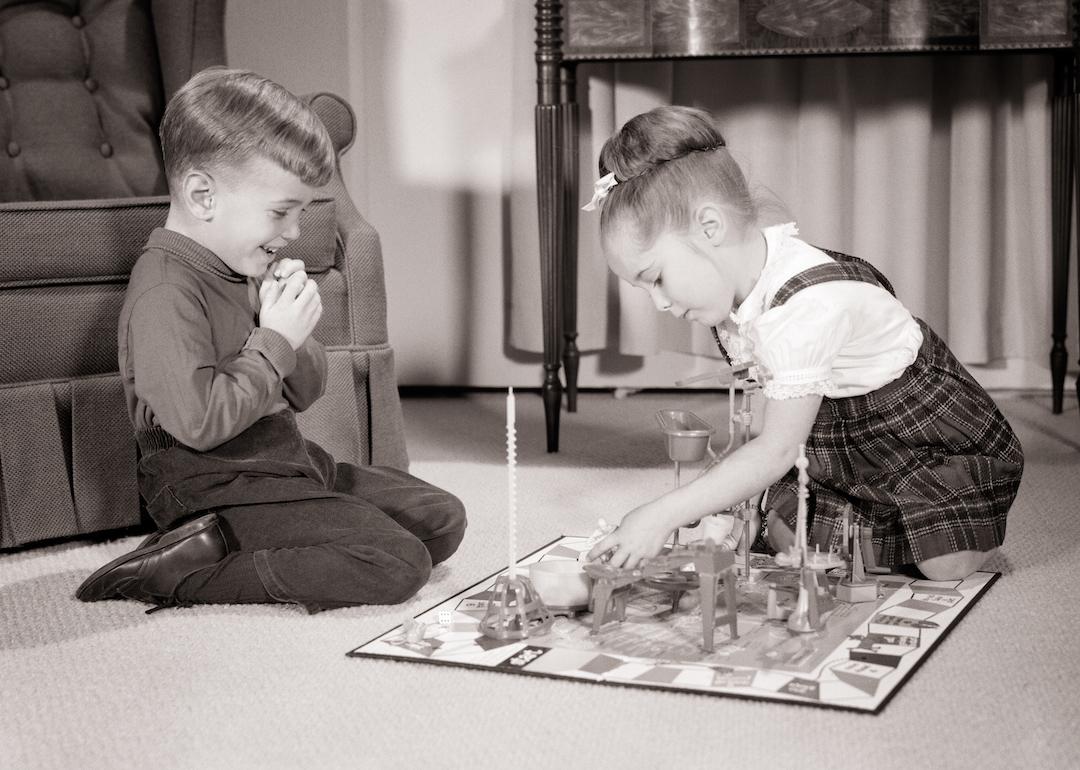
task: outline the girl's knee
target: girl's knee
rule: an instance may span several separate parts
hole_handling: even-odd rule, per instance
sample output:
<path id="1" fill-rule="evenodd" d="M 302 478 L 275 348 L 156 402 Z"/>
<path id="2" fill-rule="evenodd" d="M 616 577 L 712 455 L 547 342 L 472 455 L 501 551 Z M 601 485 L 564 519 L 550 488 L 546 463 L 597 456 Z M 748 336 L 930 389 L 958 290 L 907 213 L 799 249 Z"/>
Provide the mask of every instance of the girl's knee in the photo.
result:
<path id="1" fill-rule="evenodd" d="M 794 545 L 795 539 L 794 533 L 780 514 L 774 510 L 770 510 L 767 517 L 767 526 L 766 535 L 770 545 L 777 553 L 785 551 Z"/>
<path id="2" fill-rule="evenodd" d="M 927 579 L 937 581 L 960 580 L 966 578 L 981 567 L 989 557 L 992 552 L 967 550 L 930 558 L 917 563 L 919 570 Z"/>

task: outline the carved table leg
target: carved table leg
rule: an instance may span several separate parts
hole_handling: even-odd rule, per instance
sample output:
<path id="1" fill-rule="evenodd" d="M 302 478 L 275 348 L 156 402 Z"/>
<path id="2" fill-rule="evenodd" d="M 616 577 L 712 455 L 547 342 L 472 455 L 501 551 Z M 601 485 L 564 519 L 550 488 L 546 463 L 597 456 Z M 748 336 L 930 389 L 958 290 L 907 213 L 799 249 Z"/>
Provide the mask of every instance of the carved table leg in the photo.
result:
<path id="1" fill-rule="evenodd" d="M 543 332 L 544 379 L 542 389 L 547 431 L 547 452 L 557 452 L 558 448 L 562 387 L 559 376 L 561 350 L 562 270 L 562 243 L 564 228 L 562 197 L 559 183 L 562 175 L 556 147 L 561 134 L 562 110 L 560 105 L 538 105 L 535 110 L 536 116 L 540 243 Z"/>
<path id="2" fill-rule="evenodd" d="M 577 333 L 577 267 L 578 245 L 578 105 L 576 99 L 576 82 L 574 64 L 564 64 L 561 68 L 560 92 L 563 111 L 562 137 L 563 207 L 564 212 L 562 321 L 564 348 L 562 358 L 565 373 L 567 408 L 568 412 L 576 412 L 579 353 L 576 343 Z"/>
<path id="3" fill-rule="evenodd" d="M 1071 75 L 1069 82 L 1070 89 L 1067 106 L 1069 116 L 1065 141 L 1071 146 L 1069 169 L 1070 190 L 1072 192 L 1080 162 L 1080 55 L 1075 47 L 1070 55 Z M 1070 196 L 1070 203 L 1075 203 L 1075 209 L 1068 205 L 1064 207 L 1063 212 L 1066 222 L 1072 223 L 1075 214 L 1080 214 L 1080 200 Z M 1066 281 L 1068 276 L 1068 264 L 1070 260 L 1071 244 L 1065 249 Z M 1080 268 L 1078 268 L 1077 276 L 1078 294 L 1078 306 L 1080 306 Z M 1080 376 L 1075 384 L 1078 401 L 1080 399 Z M 1077 6 L 1073 3 L 1074 13 Z M 1071 227 L 1068 234 L 1071 235 Z"/>
<path id="4" fill-rule="evenodd" d="M 1067 360 L 1065 344 L 1066 332 L 1073 193 L 1076 156 L 1077 124 L 1076 64 L 1073 52 L 1055 56 L 1052 108 L 1051 164 L 1052 182 L 1052 348 L 1050 354 L 1050 363 L 1052 379 L 1052 411 L 1056 414 L 1062 412 Z"/>
<path id="5" fill-rule="evenodd" d="M 561 155 L 567 108 L 561 102 L 561 3 L 556 0 L 536 0 L 537 47 L 536 52 L 538 94 L 535 119 L 543 327 L 544 380 L 542 386 L 548 452 L 558 452 L 559 427 L 562 393 L 559 377 L 563 306 L 562 287 L 566 221 L 564 162 Z"/>

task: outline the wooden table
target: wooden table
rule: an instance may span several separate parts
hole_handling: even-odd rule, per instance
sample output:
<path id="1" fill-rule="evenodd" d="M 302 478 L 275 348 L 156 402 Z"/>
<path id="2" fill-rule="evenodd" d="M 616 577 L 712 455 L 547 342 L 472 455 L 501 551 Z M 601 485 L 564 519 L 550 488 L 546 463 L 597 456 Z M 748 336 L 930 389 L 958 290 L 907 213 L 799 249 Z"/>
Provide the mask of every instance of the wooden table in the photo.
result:
<path id="1" fill-rule="evenodd" d="M 558 370 L 565 367 L 567 411 L 576 411 L 579 352 L 576 345 L 578 166 L 578 111 L 574 70 L 579 62 L 611 60 L 914 53 L 994 53 L 1044 50 L 1056 60 L 1052 90 L 1052 237 L 1053 263 L 1051 364 L 1054 413 L 1061 413 L 1067 360 L 1065 349 L 1071 221 L 1077 162 L 1077 14 L 1078 0 L 563 0 L 536 0 L 538 96 L 535 114 L 544 355 L 542 395 L 545 409 L 548 452 L 557 451 L 563 389 Z"/>

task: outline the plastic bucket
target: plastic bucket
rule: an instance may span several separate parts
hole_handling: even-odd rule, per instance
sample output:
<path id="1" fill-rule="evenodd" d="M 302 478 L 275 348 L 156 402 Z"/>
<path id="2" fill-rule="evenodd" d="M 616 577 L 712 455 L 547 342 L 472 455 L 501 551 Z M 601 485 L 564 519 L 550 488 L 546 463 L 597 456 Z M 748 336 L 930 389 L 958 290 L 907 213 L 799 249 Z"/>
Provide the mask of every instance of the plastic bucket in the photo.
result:
<path id="1" fill-rule="evenodd" d="M 696 462 L 704 458 L 711 435 L 716 431 L 712 426 L 690 411 L 669 409 L 657 411 L 656 418 L 666 437 L 668 454 L 671 460 L 677 462 Z"/>

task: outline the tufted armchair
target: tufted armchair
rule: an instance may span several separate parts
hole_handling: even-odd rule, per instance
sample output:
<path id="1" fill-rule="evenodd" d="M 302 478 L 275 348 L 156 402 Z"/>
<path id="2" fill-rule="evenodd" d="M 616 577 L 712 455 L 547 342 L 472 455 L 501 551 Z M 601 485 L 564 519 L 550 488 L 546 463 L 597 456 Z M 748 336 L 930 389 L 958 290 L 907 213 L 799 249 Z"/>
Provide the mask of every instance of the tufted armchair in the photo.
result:
<path id="1" fill-rule="evenodd" d="M 143 524 L 136 482 L 137 452 L 117 370 L 117 323 L 127 277 L 150 231 L 164 222 L 169 202 L 156 130 L 169 96 L 196 71 L 224 61 L 224 0 L 0 0 L 0 548 Z M 386 304 L 381 251 L 377 233 L 360 215 L 345 190 L 339 172 L 301 220 L 302 235 L 281 253 L 303 260 L 320 287 L 325 312 L 314 334 L 328 349 L 329 377 L 326 395 L 299 418 L 301 429 L 341 461 L 407 468 L 401 411 L 386 325 Z M 340 157 L 354 141 L 355 116 L 347 103 L 330 93 L 306 96 L 325 123 Z"/>

